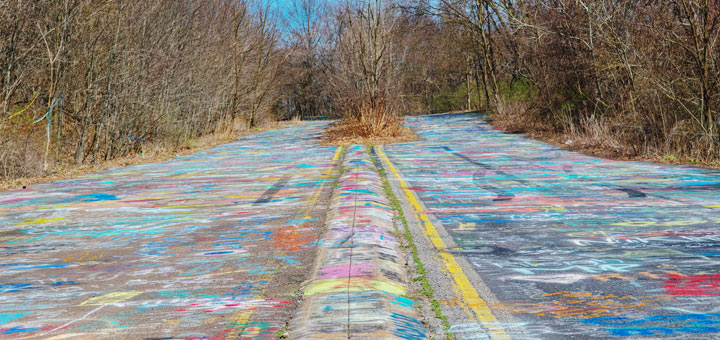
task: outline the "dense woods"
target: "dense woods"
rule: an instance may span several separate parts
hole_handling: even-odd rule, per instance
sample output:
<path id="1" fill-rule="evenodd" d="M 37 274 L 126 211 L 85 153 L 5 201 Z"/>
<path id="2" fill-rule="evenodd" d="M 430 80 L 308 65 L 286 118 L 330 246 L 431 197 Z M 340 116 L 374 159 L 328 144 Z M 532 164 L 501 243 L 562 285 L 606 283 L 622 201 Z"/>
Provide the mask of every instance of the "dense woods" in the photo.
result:
<path id="1" fill-rule="evenodd" d="M 280 34 L 266 4 L 224 0 L 189 1 L 133 0 L 102 1 L 94 0 L 1 0 L 0 5 L 0 148 L 0 177 L 35 175 L 61 162 L 82 163 L 109 159 L 140 151 L 144 143 L 181 144 L 195 137 L 239 124 L 255 125 L 265 118 L 273 102 L 277 70 L 283 59 L 279 44 Z"/>
<path id="2" fill-rule="evenodd" d="M 719 64 L 720 4 L 711 0 L 641 1 L 532 0 L 528 1 L 486 0 L 373 0 L 353 1 L 297 0 L 277 2 L 258 0 L 52 0 L 0 0 L 0 175 L 4 178 L 39 175 L 60 164 L 97 162 L 137 152 L 148 144 L 180 145 L 201 135 L 255 126 L 267 120 L 309 116 L 346 117 L 367 135 L 397 132 L 403 114 L 469 109 L 490 113 L 498 124 L 515 131 L 544 131 L 629 155 L 662 156 L 702 162 L 720 161 Z"/>
<path id="3" fill-rule="evenodd" d="M 403 113 L 474 109 L 491 114 L 497 124 L 511 131 L 543 133 L 626 156 L 641 156 L 693 162 L 716 163 L 720 160 L 720 120 L 718 108 L 720 101 L 718 69 L 720 62 L 719 28 L 720 2 L 704 0 L 656 1 L 553 0 L 513 1 L 499 0 L 369 1 L 328 5 L 322 23 L 331 27 L 324 37 L 321 29 L 317 30 L 321 47 L 315 66 L 358 85 L 354 75 L 363 79 L 390 80 L 383 87 L 383 103 L 390 108 Z M 367 46 L 355 44 L 348 50 L 343 30 L 353 32 L 347 18 L 373 18 L 375 8 L 380 8 L 380 31 L 366 24 L 367 35 L 361 38 L 373 47 L 382 46 L 383 54 L 374 68 L 379 74 L 367 73 L 364 64 L 358 63 L 368 51 Z M 360 98 L 372 102 L 375 95 L 338 85 L 330 79 L 313 78 L 330 93 L 339 91 L 337 98 L 345 94 L 361 94 Z M 330 113 L 356 112 L 341 101 L 320 109 Z M 307 97 L 297 96 L 297 102 L 308 102 Z M 346 15 L 349 7 L 354 14 Z"/>
<path id="4" fill-rule="evenodd" d="M 483 100 L 481 107 L 486 107 L 503 121 L 519 130 L 543 129 L 576 137 L 588 144 L 633 156 L 662 156 L 690 161 L 716 162 L 720 159 L 718 69 L 720 58 L 719 34 L 720 4 L 716 1 L 689 0 L 671 1 L 594 1 L 572 0 L 537 1 L 478 1 L 471 4 L 444 2 L 450 15 L 472 32 L 476 43 L 475 70 Z"/>

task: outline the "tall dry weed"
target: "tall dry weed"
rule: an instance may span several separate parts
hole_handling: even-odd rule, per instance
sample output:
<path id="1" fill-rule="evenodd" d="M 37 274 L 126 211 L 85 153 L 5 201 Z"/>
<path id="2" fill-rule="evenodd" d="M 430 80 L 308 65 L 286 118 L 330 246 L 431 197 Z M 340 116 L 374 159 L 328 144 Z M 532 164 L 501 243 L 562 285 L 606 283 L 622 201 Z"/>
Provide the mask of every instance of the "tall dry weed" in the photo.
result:
<path id="1" fill-rule="evenodd" d="M 393 138 L 400 137 L 403 133 L 404 118 L 393 109 L 392 106 L 387 104 L 383 101 L 378 102 L 373 105 L 366 101 L 358 101 L 347 106 L 347 113 L 344 119 L 337 122 L 327 130 L 326 135 L 330 140 L 337 140 L 357 138 Z"/>

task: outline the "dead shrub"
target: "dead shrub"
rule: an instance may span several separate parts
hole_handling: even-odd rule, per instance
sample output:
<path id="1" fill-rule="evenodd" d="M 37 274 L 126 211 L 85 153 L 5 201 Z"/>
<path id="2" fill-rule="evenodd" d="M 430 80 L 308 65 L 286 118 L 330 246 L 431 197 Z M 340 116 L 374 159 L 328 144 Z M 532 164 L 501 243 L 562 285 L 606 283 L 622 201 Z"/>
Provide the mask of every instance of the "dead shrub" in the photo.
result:
<path id="1" fill-rule="evenodd" d="M 496 107 L 496 111 L 493 112 L 492 119 L 494 124 L 505 131 L 512 133 L 525 133 L 530 125 L 537 121 L 534 116 L 536 116 L 530 111 L 528 102 L 522 101 L 498 100 Z"/>
<path id="2" fill-rule="evenodd" d="M 41 126 L 34 126 L 27 124 L 0 124 L 0 178 L 17 178 L 22 177 L 35 176 L 42 173 L 43 167 L 43 153 L 44 147 Z"/>
<path id="3" fill-rule="evenodd" d="M 373 144 L 381 144 L 397 142 L 404 142 L 416 140 L 417 136 L 409 129 L 404 127 L 404 117 L 391 108 L 393 107 L 380 100 L 373 105 L 369 103 L 356 100 L 360 103 L 354 103 L 346 106 L 348 110 L 344 118 L 332 124 L 325 132 L 324 136 L 329 144 L 348 144 L 355 143 L 364 144 L 368 143 Z"/>

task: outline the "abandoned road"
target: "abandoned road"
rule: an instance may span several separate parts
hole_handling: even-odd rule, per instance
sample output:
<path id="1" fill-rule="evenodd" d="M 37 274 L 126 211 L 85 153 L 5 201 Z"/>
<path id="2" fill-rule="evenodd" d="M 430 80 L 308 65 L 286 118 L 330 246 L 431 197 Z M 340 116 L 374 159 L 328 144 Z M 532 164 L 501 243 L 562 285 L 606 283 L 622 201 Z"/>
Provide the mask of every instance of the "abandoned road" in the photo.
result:
<path id="1" fill-rule="evenodd" d="M 431 277 L 437 298 L 449 320 L 449 330 L 461 339 L 596 339 L 623 338 L 720 339 L 720 172 L 690 167 L 604 160 L 570 152 L 520 136 L 499 132 L 475 115 L 451 114 L 408 118 L 408 124 L 421 136 L 419 142 L 386 146 L 379 151 L 397 195 L 405 200 L 405 214 L 415 219 L 414 230 Z"/>
<path id="2" fill-rule="evenodd" d="M 443 338 L 448 331 L 460 339 L 604 339 L 613 338 L 720 339 L 720 171 L 642 162 L 611 161 L 590 157 L 496 130 L 476 114 L 447 114 L 407 118 L 407 124 L 419 134 L 420 141 L 369 148 L 323 146 L 317 141 L 327 122 L 314 122 L 242 137 L 235 142 L 169 161 L 108 170 L 68 181 L 34 185 L 27 189 L 0 193 L 0 339 L 273 339 L 286 337 L 308 339 L 406 339 Z M 429 310 L 413 280 L 418 275 L 382 182 L 384 173 L 400 203 L 445 323 Z"/>
<path id="3" fill-rule="evenodd" d="M 238 141 L 166 162 L 113 169 L 74 180 L 35 185 L 28 189 L 0 194 L 0 338 L 83 339 L 275 339 L 282 331 L 293 312 L 300 285 L 313 261 L 315 246 L 326 212 L 338 148 L 318 145 L 317 138 L 324 128 L 323 122 L 309 124 L 242 137 Z"/>

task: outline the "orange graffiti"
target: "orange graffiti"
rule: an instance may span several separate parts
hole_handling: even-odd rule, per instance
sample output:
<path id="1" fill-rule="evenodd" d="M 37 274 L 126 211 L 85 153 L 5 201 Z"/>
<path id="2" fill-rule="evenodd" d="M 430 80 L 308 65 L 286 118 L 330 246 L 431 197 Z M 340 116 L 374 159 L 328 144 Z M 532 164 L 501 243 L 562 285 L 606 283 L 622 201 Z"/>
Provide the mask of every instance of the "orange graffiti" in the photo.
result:
<path id="1" fill-rule="evenodd" d="M 273 235 L 273 244 L 276 249 L 286 251 L 294 251 L 306 248 L 305 245 L 315 240 L 315 236 L 312 231 L 309 225 L 293 226 L 292 225 L 279 228 Z"/>
<path id="2" fill-rule="evenodd" d="M 555 300 L 547 301 L 543 303 L 523 303 L 519 302 L 507 304 L 503 303 L 494 304 L 494 308 L 501 309 L 514 313 L 527 314 L 533 314 L 539 316 L 548 316 L 556 318 L 573 317 L 578 317 L 583 319 L 599 317 L 606 317 L 621 314 L 629 311 L 630 309 L 644 307 L 658 307 L 657 301 L 669 299 L 671 297 L 665 296 L 656 297 L 648 296 L 635 297 L 631 296 L 617 296 L 613 294 L 602 295 L 598 295 L 588 292 L 580 292 L 560 291 L 539 295 L 542 297 L 555 297 Z"/>

